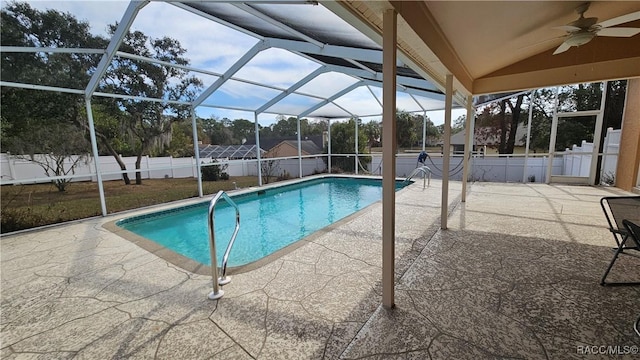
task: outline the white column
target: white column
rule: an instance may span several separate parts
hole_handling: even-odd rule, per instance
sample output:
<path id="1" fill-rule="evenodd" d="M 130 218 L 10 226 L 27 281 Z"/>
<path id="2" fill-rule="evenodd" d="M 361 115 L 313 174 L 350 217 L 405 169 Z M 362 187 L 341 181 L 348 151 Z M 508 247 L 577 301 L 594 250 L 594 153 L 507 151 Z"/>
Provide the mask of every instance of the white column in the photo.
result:
<path id="1" fill-rule="evenodd" d="M 355 126 L 355 169 L 355 173 L 357 176 L 359 171 L 358 166 L 358 136 L 359 138 L 358 129 L 358 118 L 356 117 L 354 118 Z"/>
<path id="2" fill-rule="evenodd" d="M 553 164 L 553 160 L 555 149 L 555 145 L 557 133 L 557 126 L 558 122 L 557 113 L 558 103 L 559 87 L 555 87 L 555 93 L 554 106 L 550 138 L 549 149 L 549 153 L 547 163 L 547 171 L 546 176 L 545 183 L 549 184 L 551 181 L 551 177 Z"/>
<path id="3" fill-rule="evenodd" d="M 464 148 L 463 169 L 462 189 L 461 200 L 462 202 L 466 202 L 467 185 L 468 181 L 469 173 L 469 160 L 473 144 L 474 137 L 473 136 L 473 127 L 472 125 L 475 120 L 474 114 L 473 103 L 473 98 L 470 94 L 467 98 L 467 110 L 465 126 L 465 144 Z"/>
<path id="4" fill-rule="evenodd" d="M 300 117 L 296 117 L 297 125 L 297 142 L 298 150 L 299 170 L 299 178 L 302 178 L 303 176 L 302 160 L 301 143 Z"/>
<path id="5" fill-rule="evenodd" d="M 532 121 L 533 107 L 534 103 L 535 91 L 534 89 L 531 93 L 530 97 L 529 110 L 527 128 L 526 144 L 525 151 L 524 163 L 523 174 L 523 178 L 522 182 L 525 183 L 527 182 L 527 171 L 528 159 L 530 144 L 530 140 Z"/>
<path id="6" fill-rule="evenodd" d="M 444 140 L 443 149 L 442 181 L 441 210 L 441 229 L 447 229 L 448 201 L 449 178 L 450 158 L 451 128 L 452 109 L 453 89 L 453 74 L 446 74 L 446 81 L 445 104 Z"/>
<path id="7" fill-rule="evenodd" d="M 107 216 L 107 210 L 102 178 L 100 167 L 100 159 L 98 149 L 93 117 L 91 105 L 91 101 L 90 97 L 86 97 L 86 107 L 90 136 L 95 168 L 96 173 L 100 199 L 102 214 L 103 216 Z"/>
<path id="8" fill-rule="evenodd" d="M 254 116 L 255 135 L 256 145 L 256 153 L 257 163 L 258 181 L 258 185 L 262 187 L 262 177 L 261 160 L 260 147 L 259 134 L 258 113 L 256 112 L 255 111 Z"/>
<path id="9" fill-rule="evenodd" d="M 426 128 L 427 118 L 426 111 L 424 111 L 423 114 L 423 121 L 422 140 L 422 151 L 426 151 L 426 142 L 427 132 Z"/>
<path id="10" fill-rule="evenodd" d="M 395 160 L 396 152 L 396 96 L 397 30 L 397 13 L 392 9 L 387 9 L 383 15 L 383 140 L 383 161 L 385 165 L 383 169 L 383 192 L 382 196 L 383 212 L 382 237 L 383 243 L 382 266 L 382 301 L 385 308 L 395 307 L 394 293 L 395 251 L 395 188 L 396 166 Z"/>
<path id="11" fill-rule="evenodd" d="M 331 174 L 331 129 L 331 120 L 329 119 L 327 119 L 328 125 L 328 145 L 327 143 L 328 149 L 328 162 L 327 160 L 328 168 L 328 173 Z"/>
<path id="12" fill-rule="evenodd" d="M 193 139 L 194 151 L 196 166 L 196 174 L 198 186 L 198 196 L 203 198 L 203 188 L 202 183 L 201 168 L 198 142 L 197 125 L 195 109 L 193 106 L 191 110 L 192 120 L 192 129 Z"/>
<path id="13" fill-rule="evenodd" d="M 603 88 L 601 98 L 600 112 L 596 117 L 596 121 L 593 144 L 593 148 L 590 167 L 589 178 L 589 184 L 593 186 L 595 183 L 600 144 L 601 142 L 603 122 L 604 120 L 604 113 L 606 98 L 607 94 L 608 82 L 604 81 L 603 84 Z M 583 158 L 581 155 L 581 160 Z"/>

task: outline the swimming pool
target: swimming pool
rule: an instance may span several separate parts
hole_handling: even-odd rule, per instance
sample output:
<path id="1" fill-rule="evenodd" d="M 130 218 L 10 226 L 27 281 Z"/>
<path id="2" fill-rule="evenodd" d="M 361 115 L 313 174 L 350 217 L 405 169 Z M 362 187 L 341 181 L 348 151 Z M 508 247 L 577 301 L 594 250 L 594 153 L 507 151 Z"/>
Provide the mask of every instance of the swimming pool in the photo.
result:
<path id="1" fill-rule="evenodd" d="M 267 256 L 381 199 L 382 183 L 381 179 L 344 177 L 322 177 L 292 184 L 264 189 L 238 195 L 231 197 L 240 209 L 241 226 L 231 252 L 228 265 L 232 268 L 251 263 Z M 153 241 L 175 252 L 202 264 L 211 265 L 207 221 L 209 201 L 192 205 L 138 216 L 117 221 L 116 225 L 142 237 Z M 219 201 L 215 209 L 215 225 L 216 247 L 219 265 L 235 226 L 235 210 L 224 201 Z M 396 180 L 396 191 L 407 184 Z"/>

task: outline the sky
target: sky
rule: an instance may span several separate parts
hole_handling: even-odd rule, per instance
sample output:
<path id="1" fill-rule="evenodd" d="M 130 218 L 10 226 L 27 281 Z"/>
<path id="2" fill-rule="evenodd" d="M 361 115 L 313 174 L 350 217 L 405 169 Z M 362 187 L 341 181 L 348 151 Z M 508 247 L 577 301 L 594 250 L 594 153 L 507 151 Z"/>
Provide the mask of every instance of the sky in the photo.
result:
<path id="1" fill-rule="evenodd" d="M 178 40 L 187 51 L 185 57 L 190 59 L 192 67 L 219 73 L 223 73 L 257 42 L 256 38 L 206 19 L 167 3 L 152 1 L 139 12 L 132 26 L 132 30 L 139 30 L 153 38 L 168 36 Z M 262 51 L 233 76 L 281 88 L 287 88 L 321 65 L 312 61 L 284 50 L 272 48 Z M 130 2 L 119 0 L 84 0 L 60 1 L 30 0 L 29 5 L 40 10 L 52 9 L 73 14 L 77 19 L 87 21 L 91 26 L 92 33 L 106 37 L 108 25 L 120 21 Z M 203 103 L 233 107 L 249 107 L 255 109 L 280 93 L 276 90 L 230 80 Z M 366 117 L 362 115 L 379 114 L 382 110 L 376 97 L 381 100 L 382 89 L 374 87 L 360 87 L 338 99 L 336 103 L 361 116 L 363 121 L 380 120 L 382 116 Z M 336 73 L 327 73 L 318 77 L 298 90 L 316 96 L 327 97 L 357 81 L 353 77 Z M 293 94 L 269 110 L 287 115 L 299 113 L 320 99 Z M 197 107 L 198 116 L 206 118 L 213 117 L 234 119 L 241 118 L 253 120 L 253 112 L 215 108 Z M 413 99 L 404 93 L 397 93 L 397 108 L 413 112 L 420 109 Z M 427 116 L 437 125 L 444 123 L 444 111 L 428 111 Z M 264 126 L 275 122 L 277 114 L 259 114 L 259 123 Z M 197 74 L 204 82 L 205 88 L 215 81 L 216 77 Z M 465 110 L 455 109 L 452 115 L 452 120 L 464 114 Z M 304 19 L 310 21 L 324 21 L 327 19 Z"/>

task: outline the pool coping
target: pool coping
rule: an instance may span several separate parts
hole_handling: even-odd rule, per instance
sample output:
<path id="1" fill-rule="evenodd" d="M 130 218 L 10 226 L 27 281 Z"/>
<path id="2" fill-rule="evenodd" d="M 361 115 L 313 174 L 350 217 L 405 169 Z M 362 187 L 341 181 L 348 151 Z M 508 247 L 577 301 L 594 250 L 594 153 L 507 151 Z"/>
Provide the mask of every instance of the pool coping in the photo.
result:
<path id="1" fill-rule="evenodd" d="M 172 264 L 184 270 L 201 275 L 211 275 L 212 271 L 211 266 L 200 263 L 176 252 L 151 240 L 116 225 L 120 221 L 130 217 L 147 215 L 159 211 L 158 207 L 163 206 L 160 204 L 145 208 L 143 213 L 115 219 L 102 224 L 103 228 Z M 308 244 L 318 237 L 362 215 L 373 206 L 383 200 L 378 200 L 357 211 L 294 242 L 266 256 L 254 261 L 240 266 L 227 267 L 227 275 L 240 274 L 254 270 L 266 265 Z M 227 192 L 231 197 L 244 195 L 261 189 L 266 190 L 307 181 L 332 177 L 375 179 L 382 179 L 382 176 L 372 175 L 319 174 L 321 175 L 293 179 L 270 184 L 231 191 Z M 193 202 L 194 199 L 186 199 L 173 204 L 163 211 L 169 211 L 188 206 L 197 206 L 208 202 L 211 200 L 204 200 Z M 396 177 L 395 181 L 406 179 L 402 177 Z M 396 191 L 396 193 L 405 190 L 407 186 Z M 181 202 L 191 201 L 187 204 Z"/>

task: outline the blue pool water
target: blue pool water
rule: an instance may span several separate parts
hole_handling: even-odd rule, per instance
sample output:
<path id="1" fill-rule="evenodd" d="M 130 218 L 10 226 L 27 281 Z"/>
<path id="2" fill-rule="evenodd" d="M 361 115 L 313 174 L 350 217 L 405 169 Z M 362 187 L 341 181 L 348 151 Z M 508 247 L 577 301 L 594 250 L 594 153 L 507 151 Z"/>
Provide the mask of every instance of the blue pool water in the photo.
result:
<path id="1" fill-rule="evenodd" d="M 232 267 L 251 263 L 287 246 L 318 230 L 331 224 L 381 199 L 382 193 L 382 181 L 377 179 L 326 177 L 231 197 L 240 209 L 240 229 L 235 243 L 231 251 L 228 265 Z M 178 253 L 201 263 L 211 265 L 207 223 L 208 201 L 196 205 L 134 217 L 118 221 L 117 225 L 132 232 L 162 245 Z M 219 264 L 235 227 L 235 209 L 222 200 L 216 205 L 214 217 L 217 255 Z M 396 191 L 406 184 L 396 181 Z"/>

